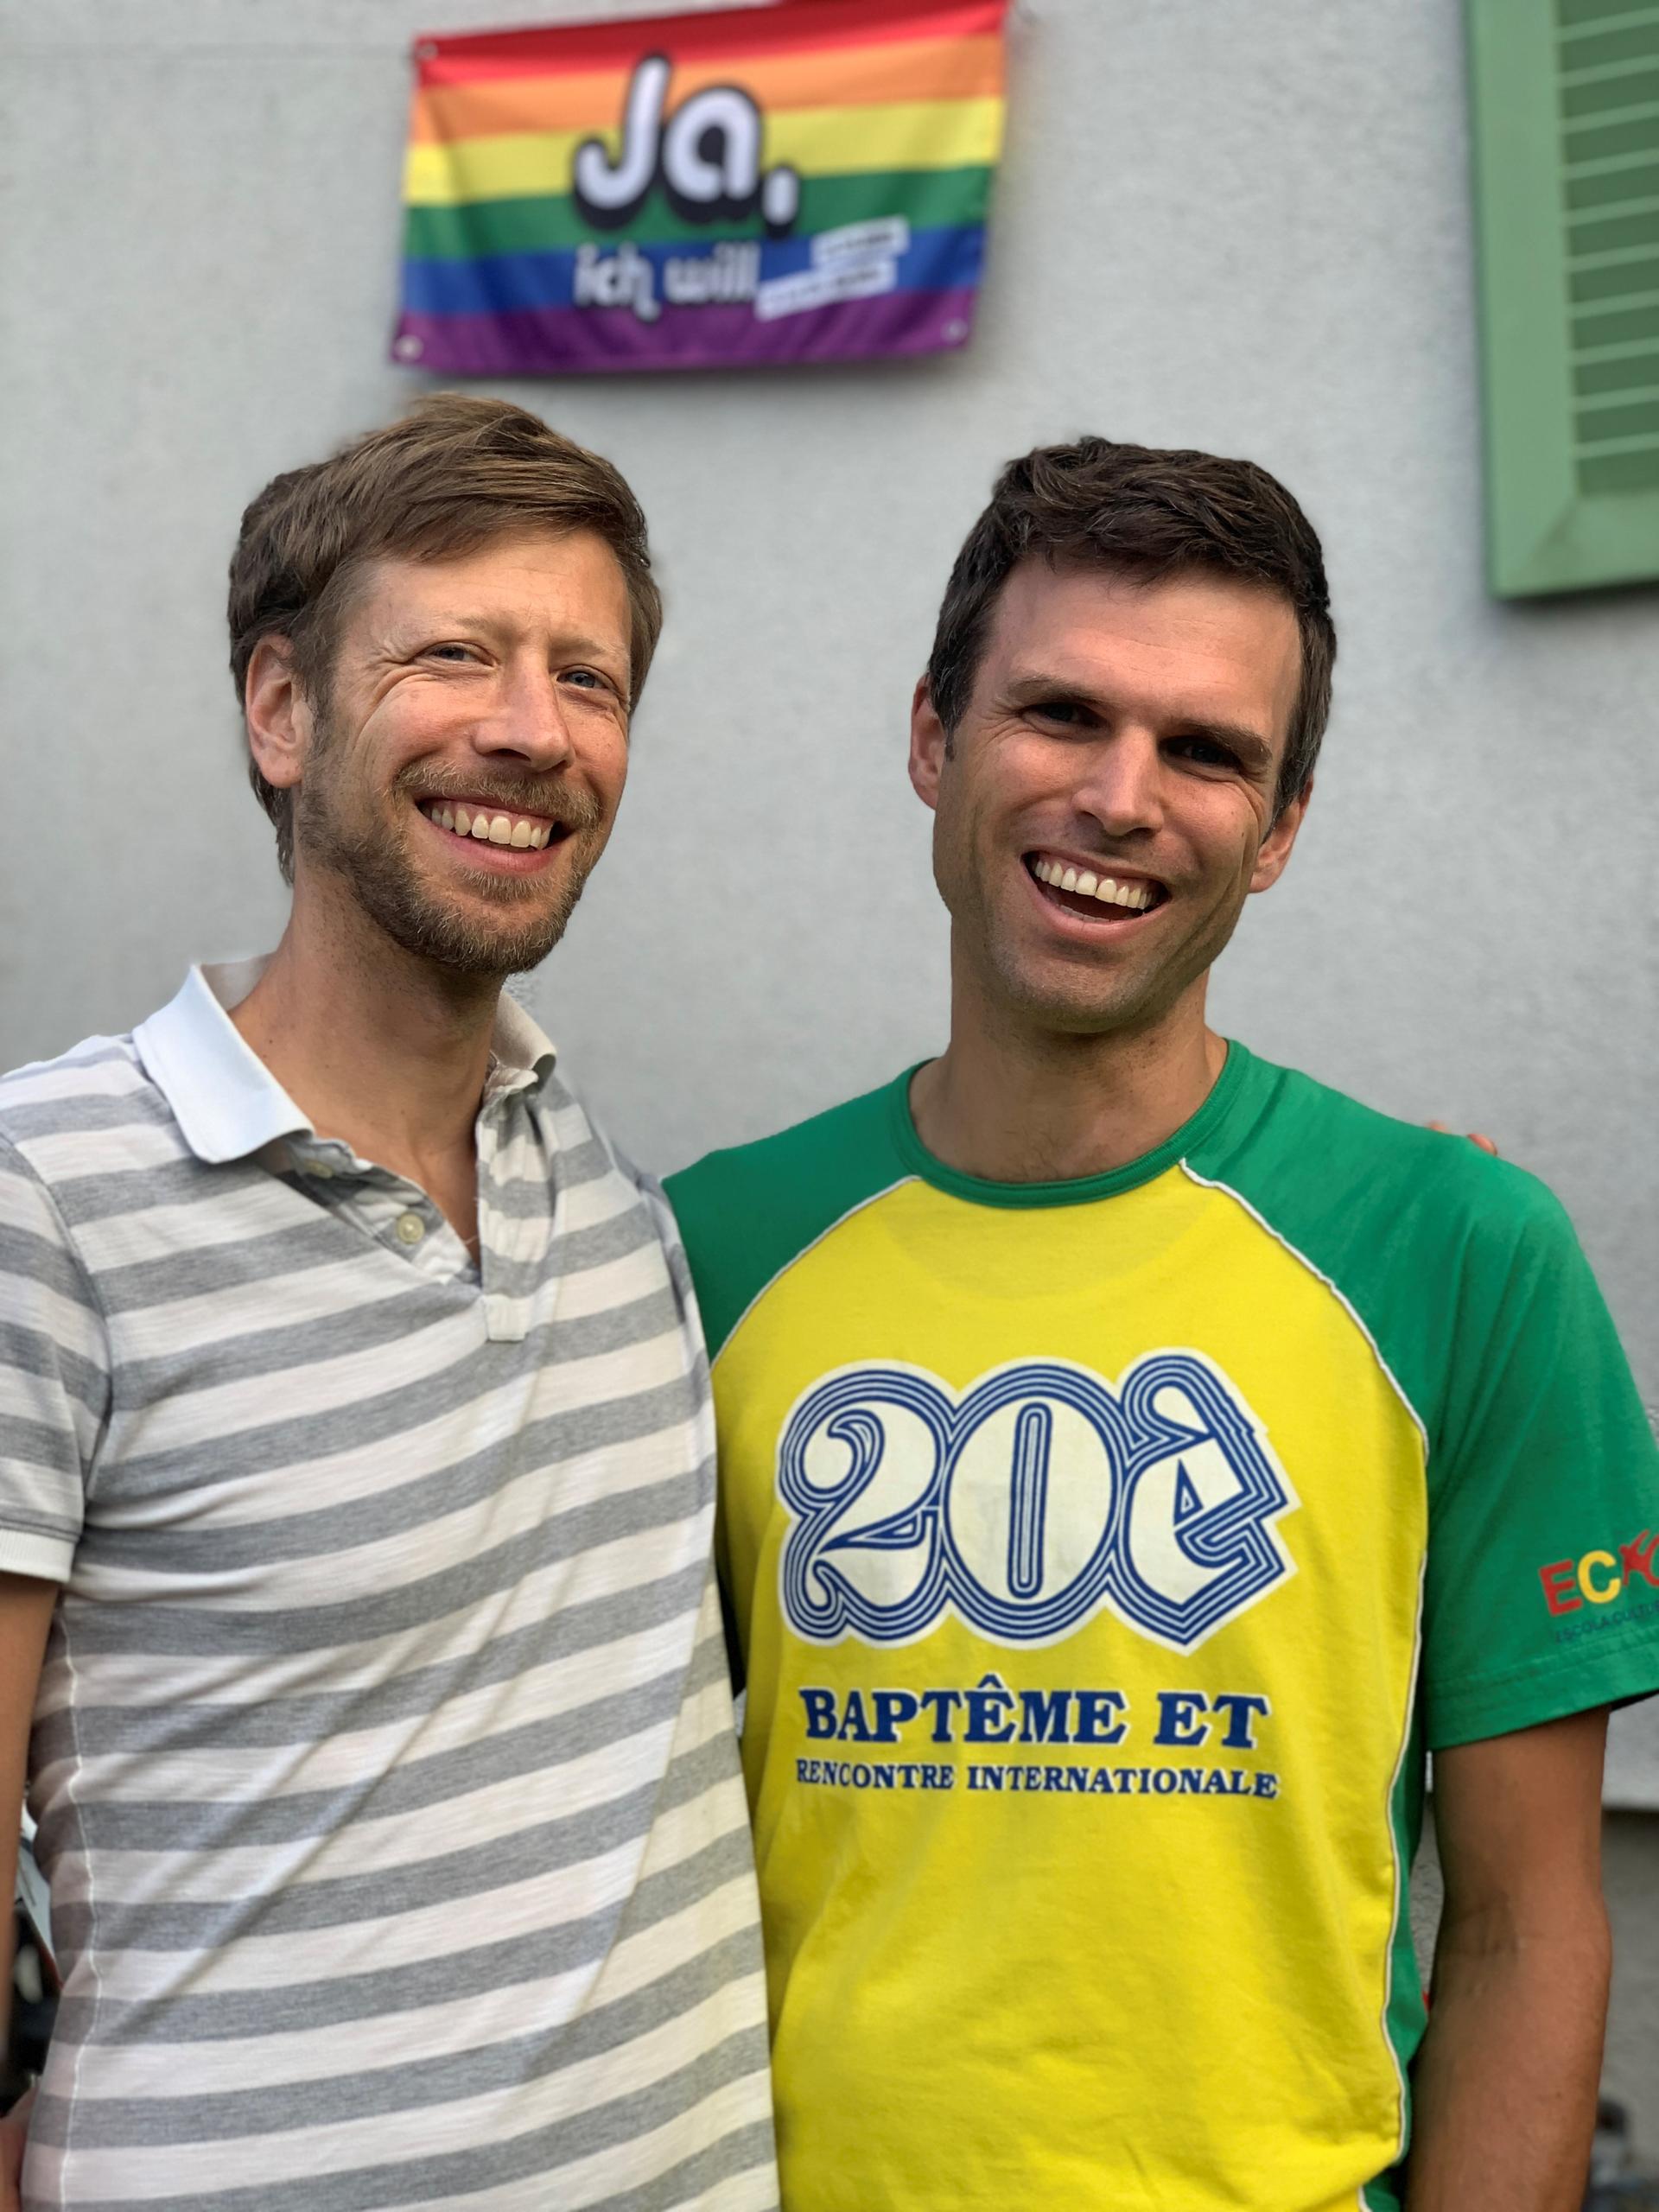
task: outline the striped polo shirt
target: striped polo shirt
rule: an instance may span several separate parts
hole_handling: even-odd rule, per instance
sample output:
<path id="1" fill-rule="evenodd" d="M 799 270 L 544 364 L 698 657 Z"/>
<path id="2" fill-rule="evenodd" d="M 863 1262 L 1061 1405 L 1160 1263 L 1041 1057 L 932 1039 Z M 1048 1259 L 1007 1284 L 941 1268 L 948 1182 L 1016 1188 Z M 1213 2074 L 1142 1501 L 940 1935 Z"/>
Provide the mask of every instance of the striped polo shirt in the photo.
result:
<path id="1" fill-rule="evenodd" d="M 227 1018 L 258 965 L 192 973 L 175 1001 L 126 1038 L 98 1039 L 0 1081 L 0 1568 L 60 1581 L 31 1743 L 29 1789 L 66 1989 L 24 2170 L 26 2211 L 400 2212 L 416 2209 L 745 2212 L 777 2204 L 755 1891 L 710 1551 L 715 1463 L 706 1366 L 680 1246 L 660 1192 L 615 1154 L 554 1072 L 552 1047 L 505 998 L 478 1122 L 479 1262 L 421 1189 L 316 1134 Z"/>

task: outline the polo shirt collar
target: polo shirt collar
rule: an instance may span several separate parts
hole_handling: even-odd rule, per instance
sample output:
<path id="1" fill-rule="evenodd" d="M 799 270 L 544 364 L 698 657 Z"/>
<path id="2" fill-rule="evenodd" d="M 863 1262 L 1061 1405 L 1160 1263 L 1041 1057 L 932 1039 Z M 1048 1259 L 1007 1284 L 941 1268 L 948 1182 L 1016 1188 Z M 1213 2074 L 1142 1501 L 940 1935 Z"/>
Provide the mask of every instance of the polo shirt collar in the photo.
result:
<path id="1" fill-rule="evenodd" d="M 554 1045 L 527 1010 L 504 988 L 500 995 L 492 1038 L 493 1068 L 486 1096 L 499 1096 L 535 1087 L 542 1090 L 551 1075 L 557 1054 Z"/>
<path id="2" fill-rule="evenodd" d="M 218 1164 L 245 1157 L 283 1135 L 311 1133 L 308 1119 L 236 1029 L 226 1009 L 248 994 L 266 963 L 264 958 L 209 967 L 193 965 L 175 998 L 136 1028 L 134 1045 L 148 1074 L 164 1094 L 192 1153 L 205 1162 Z"/>
<path id="3" fill-rule="evenodd" d="M 249 994 L 269 963 L 268 956 L 238 962 L 192 966 L 175 998 L 135 1028 L 134 1043 L 146 1071 L 166 1097 L 188 1144 L 198 1159 L 213 1165 L 245 1158 L 281 1138 L 314 1135 L 309 1121 L 238 1031 L 228 1011 Z M 486 1095 L 494 1097 L 544 1084 L 552 1072 L 556 1049 L 530 1014 L 504 991 L 499 1001 L 492 1043 L 493 1063 Z"/>

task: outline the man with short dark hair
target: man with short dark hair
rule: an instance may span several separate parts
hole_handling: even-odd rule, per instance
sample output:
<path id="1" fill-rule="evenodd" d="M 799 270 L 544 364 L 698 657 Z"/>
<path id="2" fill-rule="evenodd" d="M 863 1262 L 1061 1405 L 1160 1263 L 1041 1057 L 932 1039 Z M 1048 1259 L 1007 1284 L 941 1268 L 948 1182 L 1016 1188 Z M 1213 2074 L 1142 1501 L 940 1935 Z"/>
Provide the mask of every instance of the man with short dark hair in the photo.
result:
<path id="1" fill-rule="evenodd" d="M 232 653 L 257 789 L 275 822 L 294 906 L 276 955 L 243 969 L 194 969 L 173 1003 L 137 1027 L 0 1080 L 0 1886 L 7 1894 L 26 1764 L 65 1993 L 22 2173 L 25 2209 L 183 2206 L 227 2212 L 683 2207 L 749 2212 L 777 2204 L 754 1885 L 710 1554 L 714 1443 L 702 1349 L 677 1238 L 658 1192 L 613 1152 L 555 1071 L 553 1047 L 501 988 L 554 945 L 609 833 L 626 776 L 630 722 L 661 623 L 641 512 L 617 471 L 506 403 L 443 395 L 321 464 L 281 477 L 250 507 L 231 570 Z"/>
<path id="2" fill-rule="evenodd" d="M 1558 1205 L 1532 1179 L 1457 1141 L 1389 1121 L 1209 1030 L 1206 980 L 1246 901 L 1284 871 L 1308 806 L 1335 650 L 1319 540 L 1285 489 L 1250 464 L 1086 440 L 1011 464 L 956 565 L 912 717 L 911 779 L 935 815 L 934 873 L 952 921 L 949 1047 L 879 1092 L 670 1179 L 711 1346 L 721 1448 L 721 1556 L 748 1687 L 745 1746 L 768 1952 L 780 2161 L 788 2212 L 1570 2212 L 1585 2183 L 1609 1966 L 1597 1853 L 1605 1708 L 1659 1688 L 1659 1478 L 1653 1441 L 1597 1289 Z M 1427 2028 L 1407 1913 L 1430 1750 L 1446 1890 Z"/>

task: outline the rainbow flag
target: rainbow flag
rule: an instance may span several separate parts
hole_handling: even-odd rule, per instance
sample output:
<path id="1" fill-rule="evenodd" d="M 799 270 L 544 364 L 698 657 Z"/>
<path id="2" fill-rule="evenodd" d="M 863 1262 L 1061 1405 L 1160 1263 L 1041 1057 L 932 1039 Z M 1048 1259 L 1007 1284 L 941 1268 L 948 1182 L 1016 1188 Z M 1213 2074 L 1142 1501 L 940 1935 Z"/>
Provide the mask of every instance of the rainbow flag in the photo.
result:
<path id="1" fill-rule="evenodd" d="M 581 372 L 820 362 L 917 353 L 961 346 L 971 329 L 1004 111 L 1003 21 L 1008 0 L 777 0 L 776 5 L 419 40 L 407 168 L 403 300 L 393 358 L 440 374 L 498 378 Z"/>

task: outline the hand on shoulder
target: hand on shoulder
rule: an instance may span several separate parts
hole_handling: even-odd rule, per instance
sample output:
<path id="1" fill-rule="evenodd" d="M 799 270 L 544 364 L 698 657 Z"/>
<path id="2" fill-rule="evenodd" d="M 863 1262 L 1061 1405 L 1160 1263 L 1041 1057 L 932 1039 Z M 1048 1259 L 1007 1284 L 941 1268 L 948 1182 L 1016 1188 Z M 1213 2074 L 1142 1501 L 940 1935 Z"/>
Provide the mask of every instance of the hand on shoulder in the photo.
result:
<path id="1" fill-rule="evenodd" d="M 1493 1139 L 1483 1134 L 1468 1132 L 1464 1133 L 1471 1144 L 1491 1156 L 1500 1157 L 1499 1149 Z M 1432 1120 L 1425 1126 L 1433 1130 L 1443 1133 L 1450 1133 L 1446 1123 L 1438 1120 Z"/>

